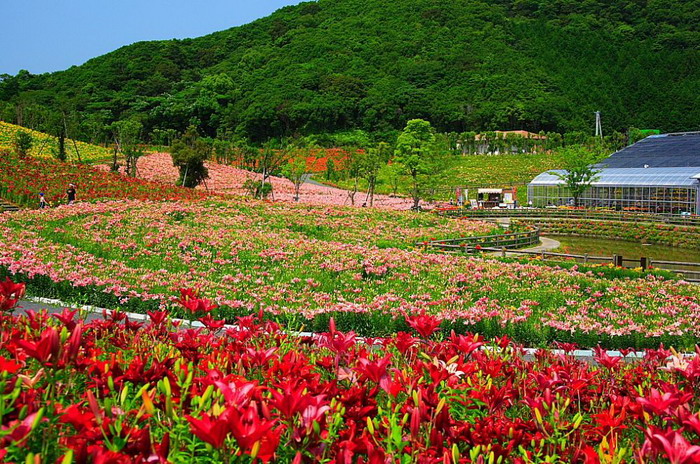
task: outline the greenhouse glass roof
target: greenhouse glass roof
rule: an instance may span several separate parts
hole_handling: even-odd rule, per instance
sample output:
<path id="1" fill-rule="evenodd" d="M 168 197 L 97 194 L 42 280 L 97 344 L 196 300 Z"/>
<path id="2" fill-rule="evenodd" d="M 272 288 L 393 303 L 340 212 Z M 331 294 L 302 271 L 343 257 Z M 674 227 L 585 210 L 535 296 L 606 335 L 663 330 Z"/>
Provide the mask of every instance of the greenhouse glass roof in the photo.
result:
<path id="1" fill-rule="evenodd" d="M 613 186 L 658 187 L 685 187 L 700 186 L 700 167 L 676 167 L 672 168 L 611 168 L 601 169 L 598 175 L 598 179 L 591 185 L 599 187 Z M 533 179 L 529 184 L 541 186 L 566 184 L 565 182 L 553 173 L 565 173 L 562 169 L 542 173 Z"/>
<path id="2" fill-rule="evenodd" d="M 615 168 L 643 168 L 647 166 L 652 168 L 661 167 L 700 167 L 700 132 L 654 135 L 643 139 L 613 154 L 599 164 L 600 167 Z"/>

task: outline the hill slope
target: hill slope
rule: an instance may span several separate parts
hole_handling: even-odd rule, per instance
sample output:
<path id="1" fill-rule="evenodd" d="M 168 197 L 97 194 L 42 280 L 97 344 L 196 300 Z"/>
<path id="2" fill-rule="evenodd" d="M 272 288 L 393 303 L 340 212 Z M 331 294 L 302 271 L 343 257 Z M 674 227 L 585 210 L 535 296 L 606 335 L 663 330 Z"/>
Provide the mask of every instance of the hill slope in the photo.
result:
<path id="1" fill-rule="evenodd" d="M 20 131 L 29 133 L 32 137 L 33 141 L 33 145 L 30 151 L 31 155 L 39 157 L 53 157 L 58 150 L 58 142 L 57 138 L 48 134 L 12 124 L 0 121 L 0 152 L 10 151 L 14 150 L 13 145 L 16 135 Z M 91 163 L 105 162 L 111 159 L 113 155 L 111 150 L 107 148 L 69 139 L 65 139 L 65 145 L 67 160 L 74 161 L 80 160 L 84 162 Z"/>
<path id="2" fill-rule="evenodd" d="M 155 129 L 183 129 L 194 121 L 209 135 L 231 131 L 256 139 L 282 135 L 360 128 L 377 132 L 400 129 L 410 117 L 429 118 L 440 131 L 523 128 L 564 131 L 590 129 L 593 110 L 603 111 L 605 130 L 652 126 L 667 131 L 698 129 L 700 120 L 700 0 L 591 0 L 583 2 L 568 0 L 322 0 L 285 8 L 253 23 L 195 39 L 136 43 L 62 72 L 36 76 L 21 73 L 14 77 L 5 76 L 0 85 L 4 119 L 15 117 L 17 103 L 27 110 L 61 100 L 83 114 L 83 124 L 138 116 L 149 132 Z"/>

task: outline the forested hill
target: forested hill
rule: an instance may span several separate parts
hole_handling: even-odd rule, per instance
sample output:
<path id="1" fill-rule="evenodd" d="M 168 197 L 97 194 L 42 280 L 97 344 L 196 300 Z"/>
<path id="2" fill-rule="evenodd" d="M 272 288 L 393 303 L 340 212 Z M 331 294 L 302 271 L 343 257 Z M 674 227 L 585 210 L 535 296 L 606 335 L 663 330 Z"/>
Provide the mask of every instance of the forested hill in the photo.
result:
<path id="1" fill-rule="evenodd" d="M 82 136 L 116 119 L 139 118 L 148 133 L 168 129 L 183 130 L 193 122 L 207 135 L 233 133 L 259 140 L 272 136 L 325 132 L 356 128 L 382 133 L 401 128 L 409 118 L 426 118 L 440 131 L 500 129 L 556 130 L 591 130 L 594 110 L 602 110 L 605 131 L 633 126 L 674 131 L 700 129 L 700 0 L 322 0 L 288 7 L 256 22 L 195 39 L 135 43 L 62 72 L 34 76 L 23 72 L 15 76 L 3 76 L 0 86 L 0 109 L 3 120 L 24 122 L 45 130 L 52 119 L 44 107 L 76 113 Z"/>

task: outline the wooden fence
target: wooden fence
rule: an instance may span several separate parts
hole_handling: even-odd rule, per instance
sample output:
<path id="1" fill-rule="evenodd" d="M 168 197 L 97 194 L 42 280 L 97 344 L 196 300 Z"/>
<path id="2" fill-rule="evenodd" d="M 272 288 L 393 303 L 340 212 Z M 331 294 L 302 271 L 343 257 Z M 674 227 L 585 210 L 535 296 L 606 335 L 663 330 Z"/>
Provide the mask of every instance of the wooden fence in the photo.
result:
<path id="1" fill-rule="evenodd" d="M 485 218 L 558 218 L 603 220 L 626 222 L 651 222 L 693 226 L 700 226 L 700 216 L 688 216 L 622 211 L 579 209 L 559 209 L 537 208 L 502 209 L 445 208 L 437 210 L 438 214 L 450 217 Z"/>
<path id="2" fill-rule="evenodd" d="M 543 260 L 551 260 L 555 261 L 572 260 L 585 264 L 603 264 L 610 263 L 619 267 L 649 269 L 655 268 L 670 271 L 681 275 L 687 282 L 700 283 L 700 263 L 692 262 L 684 262 L 664 260 L 657 260 L 647 257 L 642 257 L 638 259 L 625 258 L 620 255 L 606 256 L 584 255 L 560 253 L 545 251 L 511 250 L 501 247 L 485 247 L 478 250 L 482 252 L 491 253 L 501 257 L 516 256 L 526 256 L 537 257 Z"/>
<path id="3" fill-rule="evenodd" d="M 507 249 L 509 250 L 531 246 L 539 244 L 539 240 L 540 232 L 539 228 L 534 227 L 527 231 L 505 234 L 465 237 L 455 239 L 435 240 L 421 243 L 426 249 L 429 247 L 442 251 L 471 253 L 486 248 Z"/>

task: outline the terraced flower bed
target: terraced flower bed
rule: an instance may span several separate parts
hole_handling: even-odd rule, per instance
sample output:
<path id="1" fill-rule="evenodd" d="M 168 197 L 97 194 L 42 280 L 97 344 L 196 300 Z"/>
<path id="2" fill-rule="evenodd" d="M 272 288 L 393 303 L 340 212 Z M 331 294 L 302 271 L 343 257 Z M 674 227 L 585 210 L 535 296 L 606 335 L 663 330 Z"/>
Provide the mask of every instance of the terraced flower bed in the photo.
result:
<path id="1" fill-rule="evenodd" d="M 139 312 L 168 308 L 180 288 L 197 288 L 220 306 L 215 316 L 230 319 L 262 310 L 267 318 L 277 320 L 292 328 L 326 331 L 330 317 L 335 317 L 338 327 L 371 336 L 386 335 L 407 329 L 404 317 L 425 313 L 438 317 L 444 333 L 474 331 L 489 336 L 508 335 L 532 346 L 571 341 L 585 346 L 656 347 L 661 343 L 691 350 L 700 336 L 700 288 L 654 274 L 603 267 L 555 267 L 532 263 L 513 263 L 425 253 L 408 245 L 427 238 L 485 234 L 493 225 L 479 222 L 450 220 L 424 214 L 358 209 L 215 201 L 188 203 L 115 202 L 0 217 L 0 264 L 4 270 L 29 283 L 32 294 L 87 302 L 107 307 L 120 307 Z"/>

